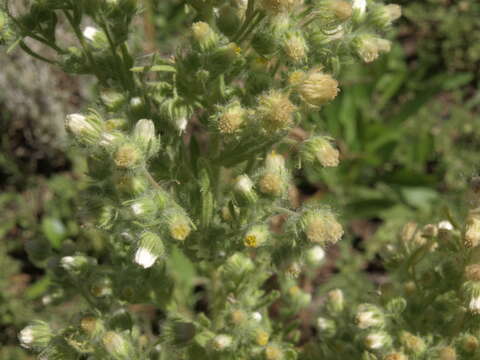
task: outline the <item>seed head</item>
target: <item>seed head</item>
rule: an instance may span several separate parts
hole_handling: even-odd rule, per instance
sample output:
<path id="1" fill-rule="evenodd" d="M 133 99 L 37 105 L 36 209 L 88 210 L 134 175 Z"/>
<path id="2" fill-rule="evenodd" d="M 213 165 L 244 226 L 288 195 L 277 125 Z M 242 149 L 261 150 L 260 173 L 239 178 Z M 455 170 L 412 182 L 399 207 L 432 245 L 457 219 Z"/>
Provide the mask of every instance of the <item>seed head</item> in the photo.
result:
<path id="1" fill-rule="evenodd" d="M 440 349 L 438 354 L 439 356 L 439 360 L 457 360 L 457 356 L 456 352 L 454 348 L 450 346 L 447 346 Z"/>
<path id="2" fill-rule="evenodd" d="M 328 3 L 330 9 L 336 18 L 341 21 L 345 21 L 347 20 L 352 16 L 353 10 L 352 4 L 346 1 L 342 0 L 333 0 Z"/>
<path id="3" fill-rule="evenodd" d="M 274 132 L 288 128 L 292 122 L 292 118 L 295 107 L 290 101 L 289 96 L 277 90 L 272 90 L 269 92 L 260 96 L 257 109 L 259 115 L 264 129 L 269 132 Z"/>
<path id="4" fill-rule="evenodd" d="M 300 34 L 296 33 L 297 34 L 288 35 L 284 41 L 284 46 L 283 46 L 285 53 L 291 62 L 295 63 L 302 63 L 306 60 L 308 48 L 305 38 Z"/>
<path id="5" fill-rule="evenodd" d="M 268 345 L 265 349 L 265 356 L 267 360 L 283 360 L 284 358 L 283 352 L 279 346 L 274 344 L 270 344 L 272 345 Z"/>
<path id="6" fill-rule="evenodd" d="M 130 169 L 138 165 L 142 158 L 141 153 L 137 147 L 133 144 L 127 143 L 128 144 L 121 145 L 116 152 L 114 156 L 114 161 L 116 165 L 120 168 Z"/>
<path id="7" fill-rule="evenodd" d="M 327 210 L 320 209 L 318 210 L 312 210 L 308 211 L 303 215 L 301 220 L 303 229 L 308 240 L 321 245 L 334 244 L 343 236 L 343 228 L 337 221 L 332 213 Z"/>
<path id="8" fill-rule="evenodd" d="M 382 359 L 385 360 L 408 360 L 408 357 L 404 354 L 399 352 L 396 352 L 388 354 Z"/>
<path id="9" fill-rule="evenodd" d="M 385 318 L 383 312 L 377 307 L 371 304 L 361 304 L 358 308 L 355 318 L 355 322 L 360 329 L 365 329 L 373 327 L 382 327 L 385 323 Z"/>
<path id="10" fill-rule="evenodd" d="M 245 120 L 247 112 L 239 103 L 234 103 L 233 105 L 227 106 L 219 116 L 217 120 L 217 126 L 220 133 L 225 134 L 232 134 L 236 132 L 241 126 Z"/>
<path id="11" fill-rule="evenodd" d="M 331 141 L 327 137 L 319 136 L 314 136 L 307 140 L 302 143 L 300 147 L 300 155 L 303 161 L 310 163 L 314 163 L 318 162 L 321 165 L 325 167 L 335 167 L 339 165 L 339 159 L 340 155 L 339 151 L 332 146 Z"/>
<path id="12" fill-rule="evenodd" d="M 280 173 L 271 172 L 267 172 L 260 178 L 259 183 L 259 188 L 262 193 L 267 195 L 274 196 L 279 196 L 283 194 L 286 188 L 286 183 L 283 177 Z"/>
<path id="13" fill-rule="evenodd" d="M 338 83 L 331 75 L 323 73 L 319 71 L 313 71 L 308 74 L 298 88 L 298 91 L 301 97 L 308 105 L 316 107 L 323 105 L 333 100 L 339 92 Z"/>
<path id="14" fill-rule="evenodd" d="M 464 242 L 465 247 L 470 248 L 474 248 L 480 244 L 480 215 L 472 212 L 468 217 L 465 227 Z"/>
<path id="15" fill-rule="evenodd" d="M 302 3 L 302 0 L 261 0 L 260 5 L 267 12 L 272 15 L 276 15 L 282 13 L 288 12 L 294 9 L 294 8 Z"/>
<path id="16" fill-rule="evenodd" d="M 192 34 L 194 38 L 198 44 L 201 50 L 204 51 L 211 49 L 216 45 L 218 41 L 218 37 L 217 35 L 206 22 L 198 21 L 200 22 L 195 22 L 192 26 Z"/>
<path id="17" fill-rule="evenodd" d="M 423 339 L 408 332 L 404 331 L 400 334 L 400 343 L 404 346 L 405 350 L 415 355 L 419 355 L 423 353 L 426 349 L 426 345 Z"/>
<path id="18" fill-rule="evenodd" d="M 365 62 L 368 63 L 375 61 L 379 56 L 379 54 L 385 52 L 389 52 L 391 48 L 391 44 L 389 40 L 379 38 L 369 34 L 364 34 L 357 37 L 354 42 L 355 49 L 360 58 Z"/>

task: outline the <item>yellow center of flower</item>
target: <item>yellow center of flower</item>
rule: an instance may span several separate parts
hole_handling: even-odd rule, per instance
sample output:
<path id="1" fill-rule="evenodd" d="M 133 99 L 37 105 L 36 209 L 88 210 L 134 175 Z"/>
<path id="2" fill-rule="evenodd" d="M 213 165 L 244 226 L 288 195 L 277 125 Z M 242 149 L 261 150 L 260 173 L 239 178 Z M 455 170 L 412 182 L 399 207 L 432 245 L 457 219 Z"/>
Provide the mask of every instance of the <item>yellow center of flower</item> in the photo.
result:
<path id="1" fill-rule="evenodd" d="M 255 235 L 251 234 L 245 237 L 245 241 L 244 242 L 247 247 L 249 247 L 256 248 L 258 245 L 257 241 L 257 237 Z"/>
<path id="2" fill-rule="evenodd" d="M 189 234 L 191 230 L 188 224 L 174 224 L 170 226 L 170 233 L 173 238 L 177 240 L 183 241 Z"/>
<path id="3" fill-rule="evenodd" d="M 269 340 L 269 334 L 265 331 L 261 330 L 257 332 L 256 340 L 257 344 L 261 346 L 265 346 L 268 344 Z"/>

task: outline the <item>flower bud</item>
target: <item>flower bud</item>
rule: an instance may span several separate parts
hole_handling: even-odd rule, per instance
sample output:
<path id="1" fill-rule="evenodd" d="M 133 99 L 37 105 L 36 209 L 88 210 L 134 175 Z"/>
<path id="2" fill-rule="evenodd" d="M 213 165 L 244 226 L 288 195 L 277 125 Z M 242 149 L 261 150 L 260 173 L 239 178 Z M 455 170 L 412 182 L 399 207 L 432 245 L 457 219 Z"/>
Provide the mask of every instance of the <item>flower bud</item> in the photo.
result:
<path id="1" fill-rule="evenodd" d="M 425 352 L 426 348 L 426 345 L 423 339 L 408 332 L 404 331 L 400 334 L 400 335 L 399 339 L 401 344 L 402 344 L 406 351 L 416 356 L 417 356 Z"/>
<path id="2" fill-rule="evenodd" d="M 367 0 L 353 0 L 352 6 L 353 8 L 354 14 L 355 19 L 359 21 L 364 20 L 367 7 Z"/>
<path id="3" fill-rule="evenodd" d="M 122 106 L 124 105 L 126 100 L 124 95 L 121 93 L 114 90 L 107 89 L 109 90 L 103 90 L 100 94 L 100 98 L 108 110 L 108 111 L 113 112 L 119 111 Z"/>
<path id="4" fill-rule="evenodd" d="M 258 187 L 261 193 L 274 197 L 278 197 L 285 193 L 288 187 L 288 183 L 285 178 L 284 174 L 277 172 L 269 172 L 267 171 L 262 174 L 260 178 L 258 183 Z"/>
<path id="5" fill-rule="evenodd" d="M 319 329 L 320 336 L 324 337 L 331 337 L 335 334 L 336 330 L 336 326 L 335 321 L 322 317 L 318 317 L 316 323 L 318 331 Z"/>
<path id="6" fill-rule="evenodd" d="M 465 247 L 470 248 L 477 247 L 480 243 L 480 215 L 473 212 L 471 212 L 468 217 L 465 227 L 464 242 Z"/>
<path id="7" fill-rule="evenodd" d="M 307 251 L 306 259 L 307 263 L 311 266 L 318 266 L 324 260 L 325 256 L 325 252 L 321 246 L 316 245 Z"/>
<path id="8" fill-rule="evenodd" d="M 211 72 L 213 77 L 217 76 L 223 73 L 229 69 L 240 57 L 242 49 L 235 43 L 232 42 L 226 45 L 218 47 L 213 51 L 208 62 L 209 69 Z"/>
<path id="9" fill-rule="evenodd" d="M 355 50 L 357 54 L 364 62 L 369 63 L 375 61 L 378 57 L 380 53 L 385 52 L 389 52 L 391 48 L 391 43 L 387 40 L 376 37 L 370 34 L 362 34 L 357 37 L 353 42 Z"/>
<path id="10" fill-rule="evenodd" d="M 291 12 L 295 7 L 300 5 L 303 2 L 299 0 L 261 0 L 260 5 L 261 8 L 271 15 L 277 15 L 281 13 Z"/>
<path id="11" fill-rule="evenodd" d="M 153 120 L 142 119 L 137 122 L 133 132 L 133 137 L 135 141 L 139 147 L 145 154 L 147 159 L 153 156 L 158 152 L 160 146 L 160 142 L 155 133 L 155 128 Z"/>
<path id="12" fill-rule="evenodd" d="M 462 291 L 466 304 L 466 306 L 471 313 L 476 314 L 480 314 L 480 282 L 476 281 L 466 281 L 462 286 Z"/>
<path id="13" fill-rule="evenodd" d="M 382 359 L 385 360 L 408 360 L 408 357 L 404 354 L 399 352 L 396 352 L 388 354 Z"/>
<path id="14" fill-rule="evenodd" d="M 48 324 L 42 321 L 37 321 L 32 322 L 32 323 L 21 330 L 18 336 L 21 346 L 27 349 L 33 349 L 38 351 L 46 348 L 49 343 L 52 339 L 54 335 L 52 330 Z"/>
<path id="15" fill-rule="evenodd" d="M 169 124 L 181 134 L 185 131 L 188 125 L 188 119 L 190 115 L 189 108 L 182 103 L 181 101 L 173 99 L 166 99 L 160 106 L 160 114 L 163 120 L 167 121 Z"/>
<path id="16" fill-rule="evenodd" d="M 463 351 L 468 354 L 473 354 L 476 352 L 479 347 L 479 343 L 478 339 L 474 336 L 470 334 L 465 334 L 461 337 L 460 341 L 460 345 Z"/>
<path id="17" fill-rule="evenodd" d="M 253 188 L 253 183 L 250 178 L 246 175 L 240 175 L 235 179 L 234 190 L 237 195 L 237 199 L 241 202 L 251 204 L 256 202 L 258 197 Z"/>
<path id="18" fill-rule="evenodd" d="M 344 308 L 344 297 L 343 293 L 341 289 L 336 289 L 329 291 L 327 294 L 327 301 L 326 305 L 327 309 L 330 314 L 337 314 L 342 312 Z"/>
<path id="19" fill-rule="evenodd" d="M 181 318 L 175 318 L 173 319 L 169 319 L 163 327 L 162 332 L 162 336 L 167 342 L 177 346 L 184 346 L 191 342 L 191 340 L 195 337 L 196 333 L 196 328 L 194 324 L 190 322 L 182 320 Z"/>
<path id="20" fill-rule="evenodd" d="M 88 26 L 84 29 L 83 33 L 83 37 L 89 41 L 93 46 L 94 48 L 99 49 L 103 49 L 107 48 L 108 44 L 108 41 L 105 33 L 93 27 L 89 26 Z"/>
<path id="21" fill-rule="evenodd" d="M 142 155 L 138 147 L 132 143 L 125 143 L 118 148 L 114 156 L 114 161 L 118 168 L 131 169 L 140 165 L 143 159 Z"/>
<path id="22" fill-rule="evenodd" d="M 139 243 L 137 249 L 135 253 L 134 261 L 138 264 L 144 268 L 148 268 L 152 266 L 159 257 L 163 257 L 165 254 L 165 248 L 163 243 L 161 239 L 157 234 L 150 232 L 145 232 L 140 236 Z"/>
<path id="23" fill-rule="evenodd" d="M 87 272 L 88 268 L 96 264 L 96 259 L 91 258 L 83 255 L 76 255 L 74 256 L 66 256 L 61 258 L 60 262 L 60 266 L 65 270 L 72 276 L 77 276 L 81 274 Z"/>
<path id="24" fill-rule="evenodd" d="M 383 331 L 377 331 L 369 334 L 365 337 L 364 342 L 365 347 L 370 350 L 376 350 L 390 346 L 392 340 L 389 334 Z"/>
<path id="25" fill-rule="evenodd" d="M 323 246 L 329 244 L 335 244 L 343 235 L 343 228 L 336 220 L 333 214 L 327 210 L 323 209 L 307 210 L 302 216 L 300 221 L 300 225 L 309 241 L 319 244 Z"/>
<path id="26" fill-rule="evenodd" d="M 108 331 L 102 338 L 102 342 L 107 352 L 116 360 L 128 360 L 134 357 L 134 353 L 132 344 L 121 334 L 113 331 Z"/>
<path id="27" fill-rule="evenodd" d="M 283 45 L 283 49 L 288 58 L 291 62 L 296 64 L 305 62 L 307 57 L 308 47 L 305 38 L 299 33 L 292 33 L 286 35 Z"/>
<path id="28" fill-rule="evenodd" d="M 352 16 L 353 12 L 353 8 L 352 4 L 347 1 L 343 0 L 331 0 L 328 2 L 328 6 L 330 10 L 338 20 L 343 22 L 346 21 Z"/>
<path id="29" fill-rule="evenodd" d="M 218 37 L 217 35 L 206 22 L 199 21 L 192 25 L 192 35 L 201 51 L 207 51 L 215 48 L 218 42 Z"/>
<path id="30" fill-rule="evenodd" d="M 464 271 L 465 277 L 466 279 L 472 281 L 476 281 L 480 282 L 480 264 L 470 264 L 472 265 L 467 265 L 465 268 L 465 273 Z"/>
<path id="31" fill-rule="evenodd" d="M 167 219 L 168 229 L 170 236 L 174 239 L 179 241 L 183 241 L 187 238 L 191 231 L 191 222 L 189 218 L 181 211 L 176 211 L 174 210 L 167 215 Z"/>
<path id="32" fill-rule="evenodd" d="M 212 346 L 214 350 L 219 351 L 223 351 L 230 347 L 231 346 L 233 341 L 230 335 L 221 334 L 216 336 L 215 336 L 213 340 L 212 341 Z"/>
<path id="33" fill-rule="evenodd" d="M 438 356 L 439 360 L 457 360 L 457 356 L 456 352 L 454 348 L 450 346 L 444 346 L 446 347 L 442 347 L 438 352 Z"/>
<path id="34" fill-rule="evenodd" d="M 447 241 L 450 240 L 451 235 L 454 228 L 452 224 L 447 220 L 442 220 L 444 221 L 440 221 L 437 225 L 438 231 L 438 238 L 443 241 Z"/>
<path id="35" fill-rule="evenodd" d="M 300 155 L 303 161 L 310 163 L 314 163 L 318 162 L 321 165 L 325 167 L 334 167 L 338 166 L 339 162 L 339 151 L 333 147 L 330 141 L 327 137 L 318 136 L 314 136 L 309 139 L 304 141 L 301 145 L 300 150 Z"/>
<path id="36" fill-rule="evenodd" d="M 285 159 L 282 155 L 278 154 L 274 151 L 273 151 L 268 154 L 267 155 L 265 159 L 265 168 L 270 171 L 275 172 L 282 172 L 286 171 L 285 164 Z"/>
<path id="37" fill-rule="evenodd" d="M 268 226 L 264 225 L 254 225 L 248 230 L 244 236 L 244 246 L 251 248 L 256 248 L 262 246 L 269 238 L 270 234 L 268 228 Z"/>
<path id="38" fill-rule="evenodd" d="M 93 280 L 93 281 L 90 288 L 90 293 L 94 296 L 98 298 L 103 298 L 111 296 L 113 294 L 112 283 L 110 278 L 106 276 L 100 275 Z"/>
<path id="39" fill-rule="evenodd" d="M 268 132 L 273 132 L 286 129 L 292 124 L 292 119 L 295 107 L 291 102 L 288 95 L 276 90 L 272 90 L 260 96 L 257 109 L 256 110 L 259 115 L 263 128 Z"/>
<path id="40" fill-rule="evenodd" d="M 120 194 L 130 198 L 133 196 L 137 196 L 145 192 L 148 188 L 148 184 L 145 178 L 141 176 L 137 176 L 133 174 L 120 172 L 122 173 L 115 173 L 113 180 L 115 188 Z"/>
<path id="41" fill-rule="evenodd" d="M 269 341 L 270 337 L 270 334 L 264 330 L 260 330 L 262 329 L 256 331 L 255 341 L 258 345 L 263 347 L 267 345 Z"/>
<path id="42" fill-rule="evenodd" d="M 79 142 L 84 145 L 96 145 L 100 139 L 102 128 L 99 119 L 94 115 L 85 116 L 81 114 L 71 114 L 66 117 L 66 128 L 75 138 Z"/>
<path id="43" fill-rule="evenodd" d="M 223 109 L 219 115 L 215 118 L 217 128 L 221 134 L 232 134 L 236 132 L 240 128 L 244 122 L 246 118 L 247 113 L 245 109 L 243 109 L 239 102 L 234 102 Z"/>
<path id="44" fill-rule="evenodd" d="M 231 322 L 234 326 L 239 326 L 243 325 L 247 322 L 248 318 L 248 316 L 246 312 L 244 310 L 240 309 L 236 309 L 230 314 L 230 318 Z"/>
<path id="45" fill-rule="evenodd" d="M 299 94 L 303 101 L 309 105 L 315 107 L 321 106 L 333 100 L 339 92 L 338 83 L 331 75 L 323 73 L 319 71 L 310 71 L 305 77 L 302 82 L 298 87 Z"/>
<path id="46" fill-rule="evenodd" d="M 372 23 L 381 28 L 386 28 L 390 26 L 393 22 L 401 17 L 402 13 L 402 9 L 400 5 L 396 4 L 391 4 L 387 5 L 379 5 L 374 7 L 371 12 Z"/>
<path id="47" fill-rule="evenodd" d="M 94 316 L 88 315 L 83 317 L 80 320 L 80 327 L 82 330 L 84 332 L 92 339 L 97 337 L 104 332 L 104 326 L 102 321 Z"/>
<path id="48" fill-rule="evenodd" d="M 268 360 L 282 360 L 284 359 L 284 355 L 282 350 L 278 345 L 274 344 L 269 344 L 265 349 L 265 358 Z"/>
<path id="49" fill-rule="evenodd" d="M 154 197 L 149 196 L 145 196 L 138 199 L 128 202 L 130 212 L 133 217 L 141 219 L 141 218 L 154 216 L 158 212 L 158 207 Z"/>
<path id="50" fill-rule="evenodd" d="M 240 12 L 232 6 L 227 4 L 219 8 L 216 22 L 219 29 L 222 33 L 228 36 L 232 36 L 240 29 L 242 22 L 242 18 Z"/>
<path id="51" fill-rule="evenodd" d="M 224 280 L 232 280 L 236 282 L 242 280 L 246 274 L 253 272 L 255 270 L 255 266 L 251 259 L 245 255 L 241 253 L 236 253 L 229 258 L 228 258 L 222 269 Z"/>
<path id="52" fill-rule="evenodd" d="M 362 304 L 358 306 L 357 312 L 355 316 L 355 322 L 357 326 L 361 329 L 365 329 L 373 327 L 382 328 L 385 324 L 385 317 L 382 311 L 377 306 L 370 304 Z"/>

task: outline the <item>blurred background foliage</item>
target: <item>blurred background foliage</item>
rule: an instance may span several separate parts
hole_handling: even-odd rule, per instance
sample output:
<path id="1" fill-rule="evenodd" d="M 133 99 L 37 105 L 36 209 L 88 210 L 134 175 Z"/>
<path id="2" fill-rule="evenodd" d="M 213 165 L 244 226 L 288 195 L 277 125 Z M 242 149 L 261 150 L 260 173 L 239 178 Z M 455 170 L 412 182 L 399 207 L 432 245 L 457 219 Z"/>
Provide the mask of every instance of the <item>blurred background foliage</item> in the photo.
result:
<path id="1" fill-rule="evenodd" d="M 297 174 L 298 187 L 303 198 L 316 197 L 334 204 L 342 216 L 349 231 L 344 242 L 329 251 L 329 258 L 319 272 L 305 277 L 322 293 L 334 287 L 342 287 L 352 299 L 359 298 L 384 280 L 385 273 L 379 253 L 379 248 L 396 237 L 404 222 L 414 220 L 421 224 L 443 220 L 450 213 L 462 213 L 468 179 L 477 173 L 476 155 L 479 151 L 480 68 L 480 3 L 476 0 L 397 0 L 404 8 L 404 16 L 396 33 L 393 50 L 376 63 L 352 69 L 341 76 L 342 92 L 336 100 L 311 119 L 311 124 L 338 140 L 343 159 L 340 168 Z M 17 347 L 16 333 L 32 316 L 49 318 L 53 285 L 28 255 L 29 241 L 36 238 L 48 241 L 58 252 L 72 240 L 81 241 L 91 253 L 102 254 L 102 241 L 93 230 L 80 228 L 82 176 L 83 164 L 68 148 L 63 128 L 65 114 L 79 111 L 96 98 L 87 78 L 80 82 L 18 52 L 7 55 L 0 52 L 0 343 L 0 360 L 28 359 L 28 355 Z M 185 35 L 185 25 L 190 16 L 181 0 L 162 1 L 146 0 L 131 43 L 145 53 L 159 52 L 163 57 L 173 54 L 180 38 Z M 176 259 L 180 274 L 185 274 L 183 281 L 190 282 L 191 266 L 183 259 Z M 59 312 L 68 315 L 68 309 L 56 309 L 56 319 Z M 365 284 L 365 279 L 371 280 L 370 289 Z"/>

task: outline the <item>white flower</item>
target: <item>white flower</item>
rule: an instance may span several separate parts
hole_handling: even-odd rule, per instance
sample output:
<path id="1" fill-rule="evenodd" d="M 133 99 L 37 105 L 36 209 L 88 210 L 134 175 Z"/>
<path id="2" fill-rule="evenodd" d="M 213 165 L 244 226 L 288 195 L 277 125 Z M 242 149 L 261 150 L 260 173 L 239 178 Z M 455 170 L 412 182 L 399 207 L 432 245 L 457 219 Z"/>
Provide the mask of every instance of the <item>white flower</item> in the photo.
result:
<path id="1" fill-rule="evenodd" d="M 142 215 L 140 214 L 144 213 L 144 208 L 141 203 L 135 203 L 131 205 L 132 212 L 137 216 Z"/>
<path id="2" fill-rule="evenodd" d="M 253 190 L 253 183 L 250 178 L 246 175 L 241 175 L 236 179 L 235 188 L 236 190 L 242 193 L 247 193 Z"/>
<path id="3" fill-rule="evenodd" d="M 83 34 L 83 36 L 87 39 L 91 41 L 94 41 L 95 36 L 100 32 L 95 28 L 90 26 L 88 26 L 84 29 Z"/>
<path id="4" fill-rule="evenodd" d="M 317 245 L 308 250 L 307 255 L 307 259 L 309 263 L 313 265 L 317 265 L 320 264 L 325 257 L 325 252 L 322 247 Z"/>
<path id="5" fill-rule="evenodd" d="M 469 305 L 469 310 L 474 313 L 480 313 L 480 297 L 474 297 L 470 300 Z"/>
<path id="6" fill-rule="evenodd" d="M 77 135 L 83 133 L 87 131 L 95 131 L 95 130 L 91 124 L 87 121 L 85 116 L 81 114 L 71 114 L 66 116 L 66 125 L 67 127 L 72 133 Z"/>
<path id="7" fill-rule="evenodd" d="M 329 328 L 329 323 L 327 319 L 322 317 L 319 317 L 317 320 L 317 326 L 320 330 L 324 331 Z"/>
<path id="8" fill-rule="evenodd" d="M 383 334 L 377 333 L 373 333 L 371 334 L 370 334 L 366 337 L 365 342 L 366 347 L 372 350 L 374 349 L 378 349 L 383 347 L 385 343 L 385 337 Z"/>
<path id="9" fill-rule="evenodd" d="M 215 349 L 219 350 L 223 350 L 231 345 L 232 341 L 232 339 L 230 336 L 221 334 L 222 335 L 217 335 L 213 340 L 213 345 Z"/>
<path id="10" fill-rule="evenodd" d="M 19 337 L 20 342 L 22 347 L 27 348 L 27 349 L 30 348 L 34 340 L 34 338 L 33 331 L 31 326 L 27 326 L 20 332 Z"/>
<path id="11" fill-rule="evenodd" d="M 255 321 L 260 322 L 262 320 L 262 316 L 260 312 L 254 312 L 253 314 L 252 312 L 252 317 Z"/>
<path id="12" fill-rule="evenodd" d="M 130 105 L 133 107 L 137 107 L 141 105 L 142 103 L 142 101 L 140 97 L 135 97 L 130 100 Z"/>
<path id="13" fill-rule="evenodd" d="M 148 268 L 152 266 L 155 262 L 158 257 L 150 252 L 148 249 L 140 247 L 136 252 L 134 261 L 138 264 L 144 268 Z"/>
<path id="14" fill-rule="evenodd" d="M 181 117 L 175 121 L 175 125 L 180 132 L 184 132 L 186 130 L 188 123 L 188 119 L 187 121 L 186 117 Z"/>
<path id="15" fill-rule="evenodd" d="M 451 222 L 447 220 L 442 220 L 444 221 L 440 221 L 437 226 L 438 226 L 438 229 L 447 230 L 453 230 L 453 226 Z"/>
<path id="16" fill-rule="evenodd" d="M 353 0 L 353 9 L 357 9 L 359 11 L 360 15 L 363 15 L 365 13 L 367 5 L 367 1 L 365 0 Z"/>

